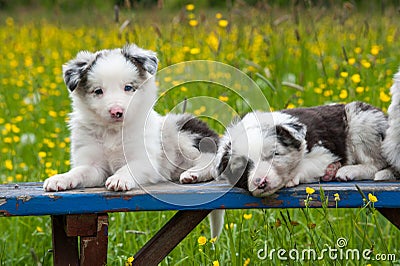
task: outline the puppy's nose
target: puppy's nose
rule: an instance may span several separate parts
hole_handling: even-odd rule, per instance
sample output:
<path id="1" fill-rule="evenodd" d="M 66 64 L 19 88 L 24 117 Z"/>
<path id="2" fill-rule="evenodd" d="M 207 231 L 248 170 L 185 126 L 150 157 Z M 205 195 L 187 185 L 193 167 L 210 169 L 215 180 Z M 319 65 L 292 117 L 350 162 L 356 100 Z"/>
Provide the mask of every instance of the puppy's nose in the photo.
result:
<path id="1" fill-rule="evenodd" d="M 123 116 L 124 110 L 120 107 L 113 107 L 109 110 L 109 114 L 110 113 L 112 118 L 122 118 Z"/>
<path id="2" fill-rule="evenodd" d="M 263 189 L 267 187 L 268 183 L 267 178 L 263 177 L 265 178 L 256 178 L 254 181 L 254 183 L 258 189 Z"/>

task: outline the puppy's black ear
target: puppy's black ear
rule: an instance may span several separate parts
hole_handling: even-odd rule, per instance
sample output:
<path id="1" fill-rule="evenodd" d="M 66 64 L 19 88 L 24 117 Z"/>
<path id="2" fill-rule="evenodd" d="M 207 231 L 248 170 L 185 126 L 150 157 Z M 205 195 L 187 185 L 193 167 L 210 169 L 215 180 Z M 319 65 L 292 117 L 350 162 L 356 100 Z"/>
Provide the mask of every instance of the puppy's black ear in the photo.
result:
<path id="1" fill-rule="evenodd" d="M 304 124 L 298 123 L 286 123 L 288 124 L 276 125 L 276 127 L 275 127 L 278 140 L 285 146 L 292 147 L 297 148 L 295 149 L 300 149 L 303 142 L 304 144 L 305 140 L 306 132 L 306 127 Z"/>
<path id="2" fill-rule="evenodd" d="M 140 48 L 133 44 L 129 44 L 124 47 L 123 48 L 121 52 L 125 57 L 140 69 L 142 69 L 153 75 L 156 73 L 158 66 L 158 59 L 155 52 L 148 50 L 147 50 Z"/>
<path id="3" fill-rule="evenodd" d="M 66 85 L 70 92 L 74 91 L 78 86 L 82 79 L 84 78 L 88 68 L 96 58 L 95 54 L 86 51 L 82 51 L 77 54 L 76 58 L 66 63 L 63 67 L 63 71 L 64 81 Z"/>

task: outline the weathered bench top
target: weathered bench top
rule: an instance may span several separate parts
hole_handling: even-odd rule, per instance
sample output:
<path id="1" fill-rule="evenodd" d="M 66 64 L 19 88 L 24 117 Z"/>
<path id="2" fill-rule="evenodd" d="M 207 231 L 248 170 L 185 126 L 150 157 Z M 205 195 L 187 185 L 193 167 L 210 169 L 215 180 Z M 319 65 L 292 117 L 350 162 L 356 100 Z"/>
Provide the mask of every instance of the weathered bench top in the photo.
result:
<path id="1" fill-rule="evenodd" d="M 232 188 L 227 184 L 215 182 L 185 185 L 167 183 L 148 186 L 143 188 L 126 192 L 118 192 L 108 191 L 103 188 L 92 188 L 78 189 L 62 192 L 43 192 L 42 183 L 27 183 L 0 185 L 0 216 L 54 215 L 97 213 L 128 211 L 191 210 L 221 209 L 276 208 L 303 208 L 306 197 L 306 187 L 314 188 L 313 200 L 309 203 L 311 207 L 321 207 L 320 196 L 320 186 L 328 198 L 329 207 L 335 207 L 336 203 L 333 195 L 338 192 L 340 196 L 338 208 L 354 208 L 363 206 L 363 199 L 356 185 L 367 195 L 372 192 L 378 200 L 375 204 L 375 208 L 400 208 L 400 182 L 364 182 L 332 182 L 302 185 L 292 188 L 286 188 L 269 197 L 263 198 L 255 198 L 242 189 Z"/>

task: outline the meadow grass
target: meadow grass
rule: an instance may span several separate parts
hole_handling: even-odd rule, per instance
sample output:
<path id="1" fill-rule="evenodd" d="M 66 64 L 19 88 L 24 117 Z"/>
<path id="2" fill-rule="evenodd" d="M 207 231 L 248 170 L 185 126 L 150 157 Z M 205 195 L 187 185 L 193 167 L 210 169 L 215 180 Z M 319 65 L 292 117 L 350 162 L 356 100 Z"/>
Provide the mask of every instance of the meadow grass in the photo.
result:
<path id="1" fill-rule="evenodd" d="M 396 8 L 387 8 L 384 13 L 373 6 L 358 9 L 350 4 L 327 9 L 314 7 L 282 9 L 267 7 L 257 8 L 242 6 L 227 10 L 184 9 L 175 12 L 155 10 L 123 11 L 121 20 L 129 19 L 130 23 L 124 30 L 112 20 L 112 12 L 89 10 L 66 14 L 59 10 L 29 10 L 8 12 L 0 11 L 0 133 L 0 183 L 10 183 L 32 181 L 42 181 L 49 176 L 69 170 L 69 132 L 66 124 L 70 107 L 67 89 L 63 83 L 61 69 L 62 64 L 74 57 L 78 51 L 120 47 L 129 41 L 158 52 L 161 70 L 173 64 L 196 59 L 214 60 L 233 66 L 248 75 L 258 86 L 268 100 L 265 110 L 275 110 L 336 102 L 365 101 L 386 110 L 390 101 L 389 88 L 400 61 L 398 50 L 399 36 Z M 227 212 L 224 231 L 217 242 L 210 240 L 208 222 L 204 221 L 163 261 L 162 265 L 383 265 L 400 264 L 400 232 L 376 212 L 367 208 L 347 210 L 324 208 L 318 209 L 301 209 L 233 210 Z M 49 217 L 0 218 L 0 265 L 51 265 L 51 226 Z M 110 213 L 108 265 L 121 265 L 141 247 L 174 212 L 170 212 Z M 328 246 L 333 247 L 341 236 L 348 241 L 348 247 L 361 250 L 372 249 L 374 253 L 397 254 L 397 262 L 337 259 L 282 261 L 275 257 L 262 260 L 256 254 L 265 247 L 285 250 L 313 248 L 319 252 Z M 227 104 L 240 115 L 249 110 L 238 95 L 217 84 L 201 83 L 174 84 L 175 76 L 164 76 L 159 82 L 161 87 L 175 87 L 160 98 L 156 109 L 161 113 L 169 112 L 185 98 L 207 95 Z M 187 110 L 201 116 L 208 111 L 206 106 L 192 106 Z M 209 119 L 210 125 L 222 134 L 223 126 L 215 120 Z M 324 200 L 314 195 L 314 200 Z"/>

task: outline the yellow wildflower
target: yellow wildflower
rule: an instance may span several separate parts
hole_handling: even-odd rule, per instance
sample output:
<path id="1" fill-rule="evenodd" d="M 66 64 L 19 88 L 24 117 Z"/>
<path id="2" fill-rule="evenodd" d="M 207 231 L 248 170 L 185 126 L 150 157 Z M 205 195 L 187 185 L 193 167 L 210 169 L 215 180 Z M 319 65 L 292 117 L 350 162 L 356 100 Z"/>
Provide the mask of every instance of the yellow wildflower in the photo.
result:
<path id="1" fill-rule="evenodd" d="M 215 266 L 219 266 L 220 265 L 218 261 L 213 261 L 213 264 L 211 265 Z"/>
<path id="2" fill-rule="evenodd" d="M 198 244 L 201 246 L 206 244 L 207 242 L 207 238 L 203 236 L 200 236 L 198 239 Z"/>
<path id="3" fill-rule="evenodd" d="M 349 64 L 352 65 L 356 62 L 356 59 L 354 58 L 349 58 L 348 61 Z"/>
<path id="4" fill-rule="evenodd" d="M 306 187 L 306 192 L 308 195 L 312 195 L 315 191 L 315 189 L 308 187 Z"/>
<path id="5" fill-rule="evenodd" d="M 12 169 L 13 171 L 13 164 L 11 160 L 7 159 L 6 161 L 5 159 L 5 165 L 6 169 L 11 171 Z"/>
<path id="6" fill-rule="evenodd" d="M 339 95 L 339 98 L 342 99 L 346 99 L 348 97 L 348 93 L 347 90 L 343 89 L 343 91 L 342 89 Z"/>
<path id="7" fill-rule="evenodd" d="M 195 8 L 194 4 L 187 4 L 186 6 L 186 10 L 189 11 L 193 11 Z"/>
<path id="8" fill-rule="evenodd" d="M 229 99 L 229 97 L 225 96 L 221 96 L 223 95 L 219 96 L 219 100 L 225 102 L 227 102 Z"/>
<path id="9" fill-rule="evenodd" d="M 190 50 L 190 54 L 195 55 L 200 53 L 200 48 L 191 48 Z"/>
<path id="10" fill-rule="evenodd" d="M 251 258 L 247 258 L 244 263 L 243 266 L 245 266 L 249 265 L 251 260 L 249 259 Z"/>
<path id="11" fill-rule="evenodd" d="M 364 59 L 362 60 L 361 61 L 361 65 L 365 68 L 370 68 L 371 67 L 371 63 L 368 61 Z"/>
<path id="12" fill-rule="evenodd" d="M 348 77 L 348 73 L 346 72 L 342 72 L 341 71 L 340 76 L 344 78 Z"/>
<path id="13" fill-rule="evenodd" d="M 244 214 L 243 216 L 245 220 L 250 220 L 252 218 L 252 214 L 250 213 L 248 214 Z"/>
<path id="14" fill-rule="evenodd" d="M 193 19 L 189 20 L 189 25 L 192 27 L 194 27 L 198 25 L 198 21 L 196 19 Z"/>
<path id="15" fill-rule="evenodd" d="M 40 233 L 44 231 L 43 230 L 41 227 L 37 226 L 36 229 L 36 231 Z"/>
<path id="16" fill-rule="evenodd" d="M 222 19 L 218 21 L 218 24 L 219 26 L 224 28 L 228 26 L 229 22 L 227 20 L 223 19 Z"/>
<path id="17" fill-rule="evenodd" d="M 212 238 L 208 241 L 213 244 L 214 243 L 216 242 L 217 238 L 218 237 L 213 237 L 215 238 Z"/>
<path id="18" fill-rule="evenodd" d="M 217 12 L 219 13 L 216 13 L 215 17 L 218 19 L 221 19 L 223 17 L 221 13 Z"/>
<path id="19" fill-rule="evenodd" d="M 364 91 L 364 87 L 359 86 L 359 87 L 356 88 L 356 92 L 359 93 L 363 93 Z"/>
<path id="20" fill-rule="evenodd" d="M 131 257 L 129 257 L 125 263 L 125 266 L 131 266 L 133 261 L 134 261 L 134 259 L 131 255 Z"/>
<path id="21" fill-rule="evenodd" d="M 334 200 L 336 201 L 340 201 L 340 197 L 339 193 L 335 193 L 334 196 Z"/>
<path id="22" fill-rule="evenodd" d="M 374 203 L 378 201 L 377 197 L 373 195 L 370 193 L 369 192 L 368 197 L 369 201 L 373 203 Z"/>
<path id="23" fill-rule="evenodd" d="M 372 55 L 378 55 L 380 50 L 380 47 L 378 45 L 374 45 L 372 46 L 370 51 Z"/>
<path id="24" fill-rule="evenodd" d="M 389 102 L 390 100 L 390 96 L 383 91 L 381 91 L 380 94 L 380 100 L 383 102 Z"/>
<path id="25" fill-rule="evenodd" d="M 355 83 L 360 83 L 361 79 L 360 75 L 358 74 L 354 74 L 353 76 L 352 74 L 351 80 Z"/>

